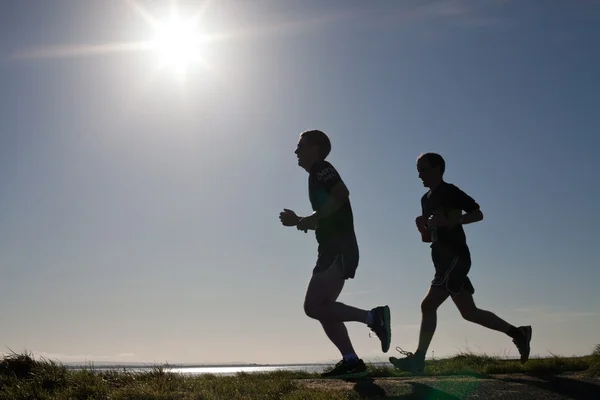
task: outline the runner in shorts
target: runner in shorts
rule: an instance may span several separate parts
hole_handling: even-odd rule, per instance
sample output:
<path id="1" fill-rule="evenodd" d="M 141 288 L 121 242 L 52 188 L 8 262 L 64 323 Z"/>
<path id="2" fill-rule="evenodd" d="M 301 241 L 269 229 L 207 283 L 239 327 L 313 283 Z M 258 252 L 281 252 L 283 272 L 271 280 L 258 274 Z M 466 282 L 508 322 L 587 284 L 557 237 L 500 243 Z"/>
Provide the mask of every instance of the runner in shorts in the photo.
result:
<path id="1" fill-rule="evenodd" d="M 418 175 L 422 182 L 429 190 L 421 199 L 422 214 L 416 218 L 416 225 L 423 242 L 431 243 L 431 254 L 435 273 L 429 291 L 421 303 L 422 317 L 418 347 L 415 353 L 397 350 L 406 357 L 402 358 L 389 357 L 390 362 L 398 369 L 414 373 L 423 373 L 425 356 L 433 337 L 437 322 L 437 309 L 450 296 L 464 319 L 496 331 L 502 332 L 511 337 L 520 354 L 521 363 L 525 363 L 529 357 L 532 332 L 531 326 L 515 327 L 489 311 L 480 309 L 475 305 L 473 297 L 475 290 L 468 276 L 472 264 L 463 225 L 481 221 L 483 217 L 479 204 L 472 198 L 456 186 L 443 180 L 445 169 L 445 160 L 437 153 L 423 153 L 417 160 Z"/>
<path id="2" fill-rule="evenodd" d="M 382 351 L 387 352 L 391 342 L 390 311 L 388 306 L 376 307 L 370 310 L 359 309 L 337 301 L 347 279 L 354 279 L 359 261 L 359 248 L 354 228 L 353 214 L 348 190 L 336 169 L 326 159 L 331 150 L 331 143 L 326 134 L 318 129 L 302 133 L 295 152 L 299 165 L 309 173 L 308 184 L 309 197 L 314 213 L 302 219 L 291 210 L 285 208 L 280 214 L 280 221 L 285 226 L 296 226 L 299 231 L 314 230 L 318 245 L 317 260 L 305 295 L 304 310 L 307 316 L 319 321 L 328 337 L 341 353 L 343 359 L 331 370 L 326 372 L 321 376 L 332 378 L 359 378 L 368 374 L 365 364 L 357 355 L 351 342 L 344 322 L 353 321 L 366 324 L 380 339 Z"/>

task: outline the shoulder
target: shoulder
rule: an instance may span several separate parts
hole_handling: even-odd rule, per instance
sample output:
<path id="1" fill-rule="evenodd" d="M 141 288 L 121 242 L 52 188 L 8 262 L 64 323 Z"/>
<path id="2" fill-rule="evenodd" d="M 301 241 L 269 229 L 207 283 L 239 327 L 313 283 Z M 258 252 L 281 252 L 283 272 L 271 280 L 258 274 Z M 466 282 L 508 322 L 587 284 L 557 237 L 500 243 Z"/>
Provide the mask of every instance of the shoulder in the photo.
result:
<path id="1" fill-rule="evenodd" d="M 320 181 L 324 180 L 328 180 L 334 177 L 338 177 L 339 173 L 333 165 L 327 161 L 319 161 L 315 163 L 311 169 L 310 174 L 315 178 Z"/>
<path id="2" fill-rule="evenodd" d="M 315 162 L 311 169 L 311 172 L 318 172 L 324 169 L 329 169 L 327 168 L 335 169 L 333 165 L 329 162 L 325 160 L 322 160 Z"/>
<path id="3" fill-rule="evenodd" d="M 435 197 L 439 201 L 444 202 L 453 201 L 457 196 L 460 192 L 460 189 L 455 185 L 451 183 L 442 182 L 432 193 L 431 197 Z"/>
<path id="4" fill-rule="evenodd" d="M 480 207 L 478 203 L 468 194 L 456 185 L 452 184 L 447 184 L 447 188 L 445 192 L 445 196 L 451 201 L 461 208 L 466 211 L 470 211 L 476 209 Z"/>
<path id="5" fill-rule="evenodd" d="M 338 172 L 332 164 L 326 161 L 320 161 L 315 163 L 311 169 L 310 176 L 313 185 L 319 186 L 324 188 L 329 191 L 338 184 L 343 182 L 342 178 Z"/>
<path id="6" fill-rule="evenodd" d="M 451 194 L 458 193 L 462 191 L 458 186 L 452 183 L 444 182 L 441 185 L 440 189 L 443 189 L 439 192 L 442 192 L 446 194 Z"/>

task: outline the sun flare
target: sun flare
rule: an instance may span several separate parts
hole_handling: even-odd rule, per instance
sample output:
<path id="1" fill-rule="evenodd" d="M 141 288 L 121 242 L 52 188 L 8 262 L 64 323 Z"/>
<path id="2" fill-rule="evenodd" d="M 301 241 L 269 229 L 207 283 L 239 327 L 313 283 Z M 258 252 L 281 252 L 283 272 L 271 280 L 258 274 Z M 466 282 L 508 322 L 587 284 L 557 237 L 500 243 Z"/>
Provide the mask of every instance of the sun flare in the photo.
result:
<path id="1" fill-rule="evenodd" d="M 177 17 L 174 17 L 166 21 L 159 22 L 155 28 L 155 36 L 152 42 L 152 48 L 155 50 L 158 60 L 162 67 L 169 67 L 178 72 L 183 72 L 193 64 L 200 61 L 202 46 L 202 37 L 193 19 L 188 20 Z"/>

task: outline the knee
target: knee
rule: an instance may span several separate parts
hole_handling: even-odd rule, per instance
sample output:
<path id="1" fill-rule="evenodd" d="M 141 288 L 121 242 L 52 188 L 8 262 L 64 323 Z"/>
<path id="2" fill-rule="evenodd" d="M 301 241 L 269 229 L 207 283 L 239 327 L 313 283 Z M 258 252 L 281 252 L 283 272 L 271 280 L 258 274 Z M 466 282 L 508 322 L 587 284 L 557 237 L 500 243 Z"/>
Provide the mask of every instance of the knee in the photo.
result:
<path id="1" fill-rule="evenodd" d="M 478 308 L 469 308 L 467 309 L 460 310 L 461 315 L 465 320 L 471 322 L 475 322 L 477 319 Z"/>
<path id="2" fill-rule="evenodd" d="M 319 312 L 319 308 L 317 303 L 312 301 L 306 301 L 306 299 L 303 306 L 305 315 L 309 317 L 310 318 L 317 319 L 318 321 Z"/>
<path id="3" fill-rule="evenodd" d="M 434 313 L 436 312 L 439 305 L 432 301 L 427 298 L 425 298 L 421 303 L 421 308 L 422 314 L 429 314 Z"/>

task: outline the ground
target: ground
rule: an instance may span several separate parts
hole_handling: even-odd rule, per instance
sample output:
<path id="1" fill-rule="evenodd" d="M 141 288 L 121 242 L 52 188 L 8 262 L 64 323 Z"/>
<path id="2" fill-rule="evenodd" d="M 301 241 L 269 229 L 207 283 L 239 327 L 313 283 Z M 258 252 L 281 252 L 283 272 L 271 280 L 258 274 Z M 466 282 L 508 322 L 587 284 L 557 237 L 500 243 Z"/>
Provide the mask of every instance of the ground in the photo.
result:
<path id="1" fill-rule="evenodd" d="M 583 373 L 567 373 L 553 376 L 539 376 L 523 374 L 440 376 L 425 377 L 383 378 L 367 379 L 355 382 L 350 382 L 338 380 L 306 379 L 295 380 L 298 384 L 310 389 L 345 391 L 354 391 L 362 399 L 449 400 L 530 400 L 587 400 L 600 399 L 600 379 L 591 377 Z"/>
<path id="2" fill-rule="evenodd" d="M 372 377 L 354 382 L 319 378 L 319 374 L 300 371 L 276 371 L 260 373 L 240 373 L 229 376 L 219 376 L 210 374 L 190 375 L 168 372 L 167 366 L 159 365 L 138 372 L 121 370 L 97 370 L 91 366 L 74 370 L 52 360 L 36 360 L 28 354 L 9 354 L 0 360 L 0 400 L 70 400 L 75 399 L 98 400 L 332 400 L 392 399 L 417 400 L 529 400 L 600 400 L 600 346 L 596 346 L 592 355 L 578 357 L 564 357 L 532 358 L 524 365 L 517 361 L 483 355 L 461 354 L 445 359 L 426 361 L 427 376 L 412 376 L 384 365 L 369 365 Z"/>

